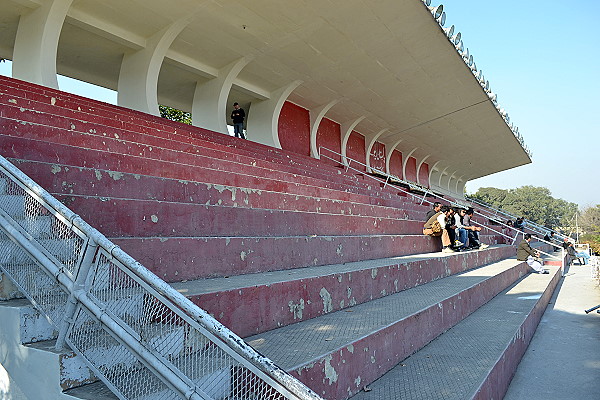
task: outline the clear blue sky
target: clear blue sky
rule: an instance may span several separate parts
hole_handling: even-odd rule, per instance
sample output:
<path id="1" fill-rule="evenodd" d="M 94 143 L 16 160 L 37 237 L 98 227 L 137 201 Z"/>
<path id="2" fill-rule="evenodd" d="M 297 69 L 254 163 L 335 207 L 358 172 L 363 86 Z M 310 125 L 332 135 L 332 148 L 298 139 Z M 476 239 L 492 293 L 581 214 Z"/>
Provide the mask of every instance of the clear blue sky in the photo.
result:
<path id="1" fill-rule="evenodd" d="M 447 0 L 442 3 L 447 14 L 446 26 L 455 25 L 462 34 L 463 42 L 473 55 L 478 67 L 483 70 L 502 107 L 506 109 L 533 153 L 533 163 L 472 181 L 467 184 L 467 191 L 472 194 L 480 187 L 514 188 L 526 185 L 542 186 L 550 189 L 554 197 L 577 203 L 581 207 L 600 204 L 600 127 L 597 97 L 600 93 L 600 32 L 598 28 L 600 12 L 600 2 L 575 0 L 551 0 L 540 2 L 517 0 L 489 1 L 461 0 Z"/>
<path id="2" fill-rule="evenodd" d="M 550 189 L 554 197 L 577 203 L 581 208 L 600 204 L 600 182 L 598 171 L 600 167 L 600 127 L 597 97 L 600 93 L 600 32 L 597 27 L 600 14 L 600 2 L 553 0 L 538 2 L 518 0 L 490 1 L 462 0 L 445 0 L 443 4 L 447 15 L 446 28 L 453 24 L 462 34 L 464 44 L 474 56 L 478 68 L 482 69 L 501 105 L 508 111 L 512 121 L 517 125 L 533 155 L 533 163 L 472 181 L 467 184 L 467 191 L 472 194 L 480 187 L 515 188 L 526 185 L 542 186 Z M 116 104 L 116 93 L 80 84 L 70 79 L 59 78 L 61 89 Z M 0 74 L 10 75 L 10 63 L 2 63 L 0 67 Z"/>

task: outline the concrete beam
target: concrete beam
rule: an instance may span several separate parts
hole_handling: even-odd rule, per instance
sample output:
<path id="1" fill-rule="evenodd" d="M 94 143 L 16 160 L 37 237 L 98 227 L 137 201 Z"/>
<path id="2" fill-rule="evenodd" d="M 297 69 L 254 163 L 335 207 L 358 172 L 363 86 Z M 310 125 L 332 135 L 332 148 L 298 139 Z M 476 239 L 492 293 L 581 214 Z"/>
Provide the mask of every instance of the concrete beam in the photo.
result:
<path id="1" fill-rule="evenodd" d="M 405 139 L 398 139 L 398 140 L 394 142 L 390 145 L 386 144 L 386 148 L 389 148 L 386 155 L 386 173 L 391 174 L 390 164 L 392 155 L 394 151 L 398 146 Z M 404 176 L 400 177 L 398 178 L 404 179 Z"/>
<path id="2" fill-rule="evenodd" d="M 347 152 L 347 144 L 352 133 L 358 124 L 366 118 L 366 116 L 361 116 L 356 119 L 348 122 L 346 122 L 341 124 L 341 145 L 342 163 L 348 167 Z M 366 165 L 366 160 L 364 160 L 364 161 Z"/>
<path id="3" fill-rule="evenodd" d="M 242 69 L 252 60 L 249 58 L 243 57 L 220 69 L 217 77 L 203 84 L 198 83 L 196 87 L 192 107 L 192 125 L 201 127 L 221 133 L 228 134 L 227 125 L 227 101 L 233 82 Z"/>
<path id="4" fill-rule="evenodd" d="M 339 102 L 339 98 L 326 104 L 316 108 L 309 110 L 310 122 L 310 148 L 311 156 L 319 160 L 320 156 L 319 150 L 317 146 L 317 135 L 319 126 L 322 120 L 326 114 L 333 106 Z"/>
<path id="5" fill-rule="evenodd" d="M 159 72 L 166 54 L 173 41 L 190 22 L 195 17 L 193 13 L 168 26 L 148 39 L 146 47 L 138 51 L 125 55 L 122 62 L 119 76 L 118 89 L 118 105 L 159 116 L 159 109 L 157 91 Z"/>
<path id="6" fill-rule="evenodd" d="M 39 7 L 21 16 L 18 26 L 13 53 L 12 77 L 53 88 L 58 89 L 58 84 L 56 68 L 58 42 L 65 19 L 73 0 L 56 0 L 45 2 Z"/>
<path id="7" fill-rule="evenodd" d="M 278 136 L 278 119 L 284 103 L 289 96 L 303 81 L 297 80 L 272 92 L 269 99 L 252 104 L 248 113 L 247 124 L 247 138 L 256 142 L 278 148 L 282 148 Z"/>
<path id="8" fill-rule="evenodd" d="M 371 154 L 372 149 L 378 138 L 383 134 L 388 131 L 388 128 L 384 128 L 375 134 L 369 137 L 369 142 L 367 146 L 366 144 L 366 158 L 367 172 L 372 172 L 370 164 Z"/>

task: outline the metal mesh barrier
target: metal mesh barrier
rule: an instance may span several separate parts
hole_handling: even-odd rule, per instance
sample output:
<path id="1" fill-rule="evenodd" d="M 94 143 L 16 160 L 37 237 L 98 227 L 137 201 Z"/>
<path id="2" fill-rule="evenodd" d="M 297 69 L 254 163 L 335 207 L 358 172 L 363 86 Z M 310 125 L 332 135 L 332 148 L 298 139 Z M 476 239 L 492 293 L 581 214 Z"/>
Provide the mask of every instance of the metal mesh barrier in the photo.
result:
<path id="1" fill-rule="evenodd" d="M 207 399 L 238 400 L 321 399 L 316 394 L 256 352 L 238 337 L 205 312 L 194 305 L 115 246 L 97 231 L 88 225 L 0 156 L 0 268 L 58 330 L 57 347 L 66 342 L 120 399 Z"/>

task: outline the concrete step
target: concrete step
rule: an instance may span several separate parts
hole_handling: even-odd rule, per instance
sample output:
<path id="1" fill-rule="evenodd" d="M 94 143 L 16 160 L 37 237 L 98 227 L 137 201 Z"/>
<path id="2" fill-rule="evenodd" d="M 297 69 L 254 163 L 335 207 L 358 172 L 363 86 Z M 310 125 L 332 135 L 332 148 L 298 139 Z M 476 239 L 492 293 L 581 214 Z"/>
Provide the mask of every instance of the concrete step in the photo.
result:
<path id="1" fill-rule="evenodd" d="M 234 276 L 223 278 L 204 279 L 172 283 L 173 287 L 193 302 L 213 315 L 221 322 L 242 337 L 259 333 L 340 310 L 347 309 L 357 305 L 483 265 L 492 263 L 514 255 L 514 246 L 497 246 L 482 250 L 452 254 L 432 253 L 314 267 Z"/>
<path id="2" fill-rule="evenodd" d="M 412 220 L 384 217 L 332 214 L 321 212 L 308 212 L 288 210 L 274 210 L 253 208 L 155 201 L 67 195 L 57 195 L 57 199 L 65 204 L 89 223 L 107 236 L 117 237 L 138 236 L 142 233 L 148 236 L 175 237 L 188 236 L 278 236 L 301 235 L 352 235 L 375 234 L 417 234 L 422 233 L 423 222 Z"/>
<path id="3" fill-rule="evenodd" d="M 23 125 L 23 120 L 0 118 L 3 124 L 7 125 L 7 131 L 3 134 L 54 144 L 66 144 L 74 147 L 83 148 L 117 154 L 135 155 L 150 160 L 174 161 L 186 165 L 210 165 L 212 169 L 226 173 L 233 173 L 243 171 L 254 176 L 269 177 L 288 181 L 292 178 L 302 183 L 306 181 L 318 179 L 323 180 L 334 188 L 334 184 L 342 190 L 348 187 L 366 190 L 376 190 L 376 182 L 360 181 L 338 171 L 334 173 L 311 166 L 291 166 L 276 164 L 266 159 L 261 159 L 259 154 L 252 157 L 243 156 L 235 153 L 208 149 L 200 146 L 184 144 L 174 141 L 163 143 L 155 143 L 147 137 L 135 138 L 140 142 L 134 142 L 121 138 L 126 132 L 119 131 L 107 137 L 96 133 L 105 130 L 103 126 L 95 125 L 76 128 L 72 120 L 54 120 L 45 114 L 40 114 L 37 110 L 31 112 L 39 121 L 30 121 L 24 113 L 17 110 L 15 117 L 22 117 L 29 124 Z M 8 110 L 2 109 L 0 114 L 6 114 Z M 79 122 L 80 125 L 90 125 L 89 123 Z M 75 129 L 86 129 L 81 132 Z"/>
<path id="4" fill-rule="evenodd" d="M 6 134 L 57 143 L 61 143 L 79 147 L 86 147 L 118 153 L 142 155 L 151 158 L 168 160 L 178 156 L 182 162 L 200 163 L 204 157 L 219 163 L 215 167 L 224 168 L 233 163 L 232 169 L 236 169 L 235 165 L 251 166 L 255 169 L 299 174 L 355 186 L 365 186 L 369 182 L 338 169 L 333 169 L 315 160 L 311 163 L 294 161 L 293 157 L 287 157 L 284 162 L 271 154 L 265 155 L 260 152 L 249 153 L 243 150 L 235 150 L 218 143 L 197 139 L 185 140 L 159 137 L 141 131 L 137 132 L 104 125 L 113 121 L 99 121 L 91 116 L 71 115 L 55 115 L 56 107 L 41 103 L 30 105 L 26 108 L 3 102 L 0 97 L 0 118 L 10 129 Z M 33 125 L 22 126 L 23 121 Z"/>
<path id="5" fill-rule="evenodd" d="M 194 180 L 183 180 L 97 169 L 77 167 L 61 164 L 12 159 L 13 163 L 52 194 L 73 194 L 97 197 L 164 201 L 185 203 L 279 210 L 289 210 L 352 215 L 362 215 L 423 220 L 430 206 L 416 204 L 408 200 L 401 200 L 401 208 L 372 204 L 373 200 L 370 196 L 338 192 L 335 198 L 315 197 L 258 189 L 251 187 L 237 187 L 207 183 Z"/>
<path id="6" fill-rule="evenodd" d="M 245 163 L 229 161 L 210 156 L 206 156 L 141 144 L 124 142 L 120 140 L 82 133 L 61 128 L 56 128 L 39 125 L 24 125 L 18 120 L 3 121 L 0 116 L 0 121 L 8 125 L 7 129 L 11 136 L 24 140 L 29 141 L 29 146 L 46 146 L 67 145 L 75 149 L 82 149 L 95 151 L 103 153 L 104 162 L 109 162 L 118 155 L 137 158 L 139 163 L 166 162 L 181 166 L 197 168 L 207 166 L 217 174 L 232 174 L 243 172 L 247 175 L 259 178 L 267 178 L 287 182 L 295 182 L 301 184 L 306 184 L 340 190 L 347 190 L 359 193 L 371 191 L 385 193 L 375 185 L 364 184 L 355 182 L 338 182 L 329 174 L 316 173 L 310 174 L 305 170 L 288 171 L 280 166 L 258 167 L 255 161 Z"/>
<path id="7" fill-rule="evenodd" d="M 507 259 L 502 261 L 438 280 L 366 303 L 247 338 L 248 343 L 326 398 L 333 399 L 346 399 L 384 374 L 402 360 L 460 321 L 529 271 L 527 265 L 514 259 Z"/>
<path id="8" fill-rule="evenodd" d="M 91 372 L 71 350 L 57 351 L 53 349 L 54 342 L 51 338 L 56 334 L 44 318 L 40 316 L 27 300 L 21 299 L 0 302 L 0 334 L 2 366 L 11 379 L 11 383 L 16 386 L 11 388 L 11 393 L 22 393 L 27 399 L 57 399 L 70 398 L 63 395 L 62 391 L 75 386 L 95 381 L 96 379 Z"/>
<path id="9" fill-rule="evenodd" d="M 72 117 L 76 115 L 81 115 L 80 120 L 99 123 L 105 126 L 183 142 L 203 142 L 201 146 L 221 145 L 253 157 L 259 154 L 267 155 L 269 160 L 285 164 L 302 166 L 309 169 L 315 167 L 332 172 L 339 173 L 338 168 L 308 156 L 304 156 L 252 142 L 241 140 L 219 133 L 171 121 L 122 107 L 104 103 L 87 98 L 48 88 L 44 88 L 22 81 L 4 77 L 0 82 L 0 101 L 10 106 L 14 105 L 24 109 L 30 108 L 35 109 L 51 106 L 54 112 L 63 117 Z"/>
<path id="10" fill-rule="evenodd" d="M 71 165 L 77 167 L 86 167 L 136 174 L 209 183 L 227 186 L 242 187 L 315 197 L 337 199 L 345 199 L 348 192 L 365 196 L 370 196 L 376 193 L 349 187 L 344 190 L 339 190 L 336 185 L 320 180 L 315 180 L 310 184 L 302 184 L 295 181 L 283 181 L 266 177 L 257 177 L 246 174 L 242 170 L 229 174 L 204 166 L 183 165 L 177 162 L 170 162 L 155 160 L 149 160 L 143 157 L 131 155 L 110 154 L 105 152 L 55 144 L 50 146 L 46 143 L 13 137 L 4 137 L 2 143 L 6 157 L 47 162 L 57 161 L 62 164 Z M 402 207 L 404 201 L 398 196 L 378 196 L 372 196 L 371 203 Z"/>
<path id="11" fill-rule="evenodd" d="M 378 380 L 368 385 L 369 391 L 359 392 L 353 400 L 435 399 L 502 399 L 516 368 L 530 341 L 560 277 L 559 269 L 551 268 L 551 275 L 530 274 L 502 292 L 488 303 L 415 354 L 403 361 Z"/>
<path id="12" fill-rule="evenodd" d="M 134 237 L 108 238 L 166 282 L 270 271 L 392 257 L 412 254 L 431 253 L 440 250 L 441 244 L 437 238 L 426 237 L 421 235 L 370 235 L 251 237 L 150 237 L 146 238 Z"/>

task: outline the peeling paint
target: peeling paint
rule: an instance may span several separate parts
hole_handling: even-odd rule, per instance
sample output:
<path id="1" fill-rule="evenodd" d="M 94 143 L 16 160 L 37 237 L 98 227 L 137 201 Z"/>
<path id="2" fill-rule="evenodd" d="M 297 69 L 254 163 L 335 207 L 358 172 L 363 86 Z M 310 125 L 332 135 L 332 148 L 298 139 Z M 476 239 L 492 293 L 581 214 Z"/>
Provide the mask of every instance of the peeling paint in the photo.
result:
<path id="1" fill-rule="evenodd" d="M 377 276 L 378 272 L 376 268 L 375 268 L 371 270 L 371 275 L 372 279 L 375 279 Z"/>
<path id="2" fill-rule="evenodd" d="M 323 287 L 320 291 L 320 297 L 322 298 L 323 304 L 323 311 L 324 313 L 328 313 L 332 311 L 333 310 L 332 303 L 332 298 L 329 292 L 324 288 Z"/>
<path id="3" fill-rule="evenodd" d="M 240 256 L 241 260 L 244 261 L 245 261 L 246 257 L 247 257 L 247 253 L 245 251 L 241 251 Z"/>
<path id="4" fill-rule="evenodd" d="M 151 215 L 151 220 L 153 223 L 157 223 L 158 221 L 158 216 L 156 215 Z"/>
<path id="5" fill-rule="evenodd" d="M 361 382 L 361 378 L 359 375 L 355 380 L 354 382 L 357 388 L 360 387 Z"/>
<path id="6" fill-rule="evenodd" d="M 332 385 L 333 383 L 337 382 L 338 376 L 337 372 L 335 370 L 331 364 L 332 357 L 333 356 L 329 355 L 324 359 L 324 365 L 325 379 L 329 379 L 329 385 Z M 322 382 L 325 383 L 325 380 Z"/>
<path id="7" fill-rule="evenodd" d="M 352 288 L 350 287 L 348 287 L 347 290 L 347 298 L 350 299 L 351 297 L 352 292 Z"/>
<path id="8" fill-rule="evenodd" d="M 338 256 L 343 256 L 343 251 L 342 253 L 343 247 L 342 243 L 341 245 L 340 243 L 337 247 L 336 252 Z"/>
<path id="9" fill-rule="evenodd" d="M 124 174 L 120 172 L 110 171 L 108 173 L 111 178 L 116 181 L 120 180 L 123 176 Z"/>
<path id="10" fill-rule="evenodd" d="M 347 346 L 347 350 L 352 354 L 354 353 L 354 346 L 351 344 Z"/>
<path id="11" fill-rule="evenodd" d="M 100 170 L 95 170 L 95 175 L 97 180 L 100 181 L 102 178 L 102 174 Z"/>
<path id="12" fill-rule="evenodd" d="M 305 304 L 304 299 L 300 299 L 299 303 L 295 305 L 293 301 L 289 301 L 288 305 L 291 313 L 293 313 L 294 320 L 298 319 L 302 319 L 303 315 L 303 311 L 305 307 Z"/>
<path id="13" fill-rule="evenodd" d="M 61 171 L 62 170 L 61 167 L 55 164 L 53 164 L 51 169 L 51 173 L 54 174 L 55 174 Z"/>

